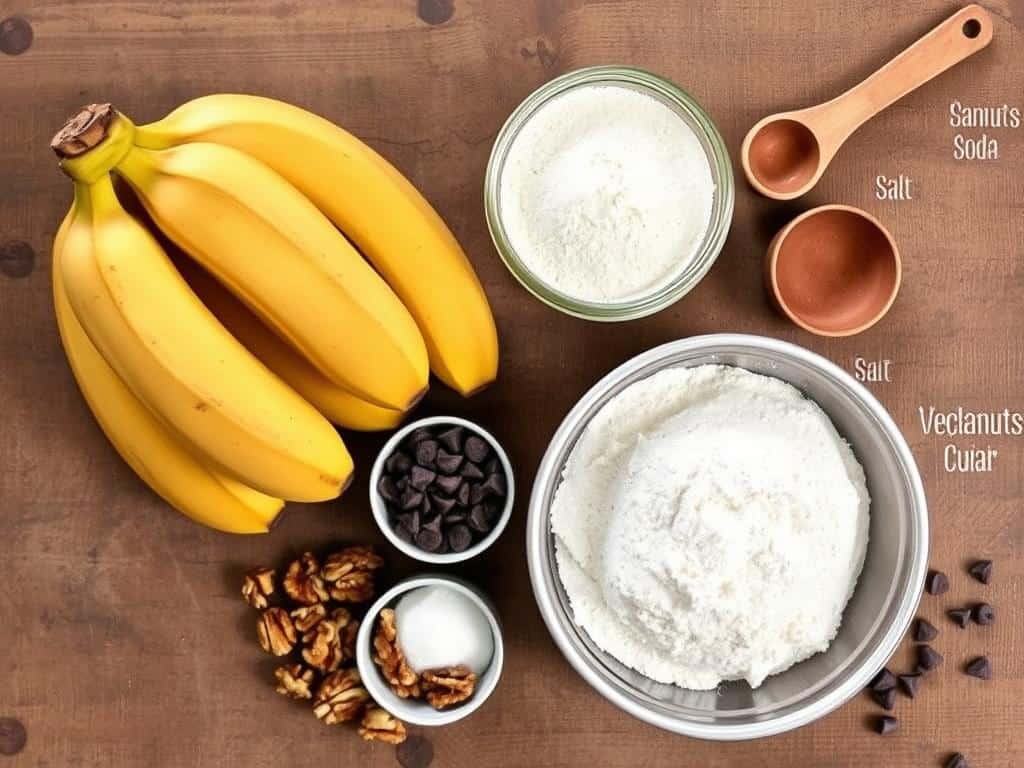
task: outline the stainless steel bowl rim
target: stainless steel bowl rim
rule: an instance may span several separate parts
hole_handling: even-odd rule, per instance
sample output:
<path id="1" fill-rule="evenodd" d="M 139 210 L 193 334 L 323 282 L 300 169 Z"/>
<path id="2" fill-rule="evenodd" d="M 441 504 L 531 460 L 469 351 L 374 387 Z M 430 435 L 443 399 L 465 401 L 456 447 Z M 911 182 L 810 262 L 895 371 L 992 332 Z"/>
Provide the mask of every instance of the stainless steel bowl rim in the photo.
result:
<path id="1" fill-rule="evenodd" d="M 828 714 L 862 691 L 893 654 L 904 636 L 917 609 L 927 568 L 928 550 L 928 520 L 925 493 L 913 456 L 900 430 L 885 409 L 870 392 L 845 371 L 824 357 L 792 343 L 757 335 L 724 333 L 699 336 L 663 344 L 626 361 L 599 380 L 576 404 L 561 423 L 539 465 L 529 504 L 526 547 L 531 583 L 538 607 L 554 641 L 568 661 L 587 683 L 613 704 L 642 721 L 672 732 L 702 739 L 729 741 L 760 738 L 788 731 L 810 723 Z M 868 659 L 852 672 L 844 682 L 824 698 L 786 715 L 753 723 L 731 724 L 705 724 L 666 716 L 650 710 L 627 698 L 600 676 L 564 633 L 559 623 L 560 608 L 545 588 L 545 541 L 550 532 L 548 510 L 543 508 L 543 497 L 549 484 L 559 482 L 556 460 L 582 416 L 607 392 L 633 371 L 680 353 L 712 350 L 727 346 L 736 346 L 787 356 L 812 366 L 837 380 L 867 407 L 885 431 L 910 479 L 916 517 L 914 521 L 923 544 L 910 555 L 910 588 L 901 596 L 898 614 Z M 549 576 L 558 581 L 558 573 Z M 567 621 L 575 623 L 570 614 Z"/>

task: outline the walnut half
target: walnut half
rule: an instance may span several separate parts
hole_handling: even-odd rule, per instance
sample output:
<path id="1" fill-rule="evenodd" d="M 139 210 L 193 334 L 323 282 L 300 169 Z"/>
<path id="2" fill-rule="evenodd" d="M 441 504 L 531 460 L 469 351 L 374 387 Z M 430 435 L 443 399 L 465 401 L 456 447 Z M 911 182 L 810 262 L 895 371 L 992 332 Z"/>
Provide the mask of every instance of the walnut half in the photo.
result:
<path id="1" fill-rule="evenodd" d="M 358 732 L 363 739 L 369 741 L 380 741 L 392 744 L 399 744 L 405 741 L 407 736 L 405 725 L 390 713 L 380 707 L 370 704 L 364 714 Z"/>
<path id="2" fill-rule="evenodd" d="M 305 605 L 311 605 L 323 602 L 329 598 L 319 571 L 319 563 L 312 553 L 306 552 L 300 558 L 289 565 L 282 582 L 285 593 L 296 602 Z"/>
<path id="3" fill-rule="evenodd" d="M 303 659 L 314 668 L 324 672 L 334 672 L 343 662 L 354 658 L 355 639 L 360 622 L 354 620 L 347 609 L 340 607 L 331 612 L 330 616 L 319 621 L 312 629 L 303 636 L 303 642 L 306 646 L 302 652 Z"/>
<path id="4" fill-rule="evenodd" d="M 272 607 L 263 611 L 257 624 L 257 632 L 260 645 L 263 650 L 276 656 L 282 656 L 288 654 L 293 648 L 297 638 L 294 626 L 288 614 L 282 607 Z"/>
<path id="5" fill-rule="evenodd" d="M 268 598 L 275 590 L 275 570 L 264 567 L 257 567 L 245 575 L 242 586 L 242 596 L 246 603 L 258 610 L 264 610 L 268 605 Z"/>
<path id="6" fill-rule="evenodd" d="M 373 638 L 373 658 L 394 692 L 401 698 L 419 698 L 421 694 L 418 675 L 409 666 L 397 642 L 397 631 L 395 625 L 395 613 L 393 609 L 383 609 L 379 616 L 377 628 Z"/>
<path id="7" fill-rule="evenodd" d="M 460 666 L 439 669 L 424 672 L 422 676 L 422 686 L 428 703 L 438 710 L 458 704 L 470 698 L 474 693 L 477 676 L 468 667 Z"/>
<path id="8" fill-rule="evenodd" d="M 313 705 L 313 709 L 315 716 L 326 724 L 331 725 L 351 720 L 358 716 L 370 698 L 362 683 L 358 670 L 354 667 L 332 673 L 324 678 L 317 690 Z"/>
<path id="9" fill-rule="evenodd" d="M 275 670 L 275 677 L 278 682 L 275 689 L 278 693 L 295 700 L 307 700 L 312 698 L 311 686 L 314 679 L 314 672 L 308 669 L 304 669 L 301 664 L 292 664 L 279 667 Z"/>
<path id="10" fill-rule="evenodd" d="M 374 585 L 373 572 L 383 566 L 383 561 L 370 546 L 354 546 L 328 556 L 321 572 L 323 579 L 327 582 L 330 596 L 339 602 L 360 603 L 369 601 L 374 596 Z"/>

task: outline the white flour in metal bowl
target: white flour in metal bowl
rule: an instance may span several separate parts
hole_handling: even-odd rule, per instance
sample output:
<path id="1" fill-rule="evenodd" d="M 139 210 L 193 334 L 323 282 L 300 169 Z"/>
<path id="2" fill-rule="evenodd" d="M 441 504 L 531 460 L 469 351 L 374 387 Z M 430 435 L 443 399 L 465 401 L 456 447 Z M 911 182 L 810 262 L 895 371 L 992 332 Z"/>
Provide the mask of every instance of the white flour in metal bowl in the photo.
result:
<path id="1" fill-rule="evenodd" d="M 600 648 L 650 679 L 693 689 L 712 689 L 724 680 L 745 679 L 753 686 L 826 648 L 835 636 L 862 567 L 867 545 L 870 502 L 862 467 L 821 408 L 787 383 L 734 367 L 706 365 L 664 370 L 628 387 L 600 410 L 585 429 L 567 461 L 550 513 L 559 574 L 571 604 L 574 619 Z"/>

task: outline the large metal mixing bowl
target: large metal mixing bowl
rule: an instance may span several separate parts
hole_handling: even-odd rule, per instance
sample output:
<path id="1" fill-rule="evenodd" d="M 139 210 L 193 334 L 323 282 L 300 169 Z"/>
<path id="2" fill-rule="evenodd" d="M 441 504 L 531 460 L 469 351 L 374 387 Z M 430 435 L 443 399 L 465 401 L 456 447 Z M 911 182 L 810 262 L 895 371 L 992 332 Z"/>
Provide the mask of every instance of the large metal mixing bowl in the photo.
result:
<path id="1" fill-rule="evenodd" d="M 824 358 L 793 344 L 757 336 L 719 333 L 666 344 L 626 362 L 599 381 L 570 412 L 557 431 L 541 463 L 531 496 L 527 534 L 527 551 L 534 593 L 544 619 L 560 650 L 585 680 L 612 703 L 646 722 L 674 732 L 707 739 L 734 740 L 764 737 L 805 725 L 829 713 L 863 689 L 894 652 L 916 611 L 924 580 L 928 554 L 928 520 L 925 495 L 916 464 L 897 426 L 879 402 L 848 374 Z M 727 682 L 714 691 L 696 691 L 654 682 L 601 651 L 573 621 L 571 607 L 558 576 L 549 511 L 566 460 L 585 427 L 602 406 L 629 385 L 664 368 L 709 363 L 731 365 L 787 381 L 819 404 L 850 444 L 864 468 L 871 497 L 870 538 L 864 568 L 837 635 L 828 650 L 771 677 L 754 691 L 744 682 Z"/>

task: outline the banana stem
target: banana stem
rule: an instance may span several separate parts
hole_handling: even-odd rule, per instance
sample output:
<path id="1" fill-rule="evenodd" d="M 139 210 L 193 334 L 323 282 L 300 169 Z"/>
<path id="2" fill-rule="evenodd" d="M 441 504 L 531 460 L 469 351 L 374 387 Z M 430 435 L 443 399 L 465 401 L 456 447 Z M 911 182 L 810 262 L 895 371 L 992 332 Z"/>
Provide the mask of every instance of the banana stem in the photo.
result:
<path id="1" fill-rule="evenodd" d="M 108 104 L 93 104 L 85 107 L 59 130 L 51 142 L 51 146 L 60 159 L 60 168 L 74 180 L 87 184 L 94 183 L 110 172 L 124 157 L 132 147 L 136 128 L 131 121 Z"/>

